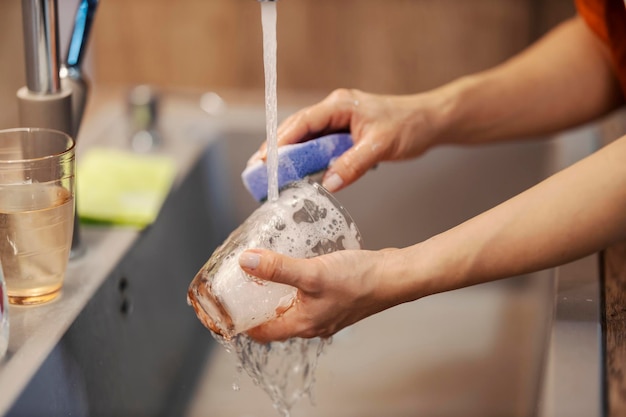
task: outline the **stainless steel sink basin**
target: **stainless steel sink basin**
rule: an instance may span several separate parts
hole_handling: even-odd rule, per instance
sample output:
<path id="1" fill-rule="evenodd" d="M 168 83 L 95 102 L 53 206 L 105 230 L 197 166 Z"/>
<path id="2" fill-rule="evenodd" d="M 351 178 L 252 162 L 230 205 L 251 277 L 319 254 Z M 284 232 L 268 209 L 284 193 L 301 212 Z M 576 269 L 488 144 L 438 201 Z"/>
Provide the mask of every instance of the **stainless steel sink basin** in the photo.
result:
<path id="1" fill-rule="evenodd" d="M 163 152 L 181 154 L 187 163 L 155 224 L 139 234 L 124 257 L 111 266 L 110 274 L 44 362 L 7 415 L 30 415 L 40 411 L 52 415 L 124 416 L 129 415 L 167 416 L 171 415 L 236 417 L 278 416 L 266 394 L 245 375 L 238 375 L 235 358 L 215 343 L 185 302 L 186 287 L 213 250 L 257 205 L 242 186 L 239 173 L 264 136 L 264 120 L 262 107 L 236 108 L 211 119 L 197 107 L 197 96 L 166 96 L 162 108 Z M 293 417 L 442 416 L 602 416 L 601 356 L 598 279 L 594 256 L 563 267 L 434 296 L 387 310 L 338 333 L 319 361 L 314 406 L 304 399 L 293 409 Z M 550 140 L 471 148 L 440 148 L 414 161 L 382 165 L 336 196 L 356 220 L 368 249 L 408 246 L 448 229 L 531 186 L 593 149 L 595 130 L 590 127 Z M 91 129 L 100 142 L 120 145 L 126 136 L 122 107 L 116 102 Z M 103 232 L 86 229 L 87 240 L 98 240 Z"/>

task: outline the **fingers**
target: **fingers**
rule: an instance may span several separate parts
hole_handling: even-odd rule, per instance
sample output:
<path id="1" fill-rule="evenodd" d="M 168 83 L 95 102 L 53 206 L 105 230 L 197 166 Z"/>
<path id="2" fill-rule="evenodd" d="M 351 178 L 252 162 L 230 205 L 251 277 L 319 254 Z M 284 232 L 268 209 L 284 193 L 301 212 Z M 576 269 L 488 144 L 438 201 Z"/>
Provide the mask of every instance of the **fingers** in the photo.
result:
<path id="1" fill-rule="evenodd" d="M 266 143 L 264 142 L 258 150 L 251 156 L 247 162 L 248 167 L 266 158 Z"/>
<path id="2" fill-rule="evenodd" d="M 355 107 L 354 103 L 357 99 L 358 92 L 355 90 L 343 89 L 339 89 L 334 91 L 322 101 L 298 112 L 288 118 L 283 122 L 278 130 L 278 144 L 281 145 L 300 142 L 320 136 L 326 133 L 334 132 L 343 130 L 349 131 L 351 117 Z"/>
<path id="3" fill-rule="evenodd" d="M 264 325 L 261 325 L 247 331 L 247 334 L 258 343 L 268 343 L 274 341 L 284 341 L 290 338 L 293 333 L 290 329 L 285 328 L 284 326 L 276 328 L 274 330 L 270 327 L 268 331 L 268 324 Z M 273 320 L 276 321 L 281 319 L 279 318 Z"/>
<path id="4" fill-rule="evenodd" d="M 256 341 L 260 343 L 267 343 L 273 341 L 283 341 L 295 336 L 296 337 L 305 337 L 305 335 L 300 331 L 298 323 L 289 318 L 294 316 L 287 313 L 261 325 L 247 331 L 247 334 Z M 310 337 L 315 337 L 312 333 Z"/>
<path id="5" fill-rule="evenodd" d="M 351 118 L 358 99 L 359 92 L 357 90 L 339 89 L 334 91 L 322 101 L 312 106 L 303 109 L 290 116 L 282 122 L 278 129 L 277 136 L 278 146 L 301 142 L 333 132 L 349 131 Z M 248 164 L 261 160 L 265 160 L 267 151 L 266 143 L 264 142 L 256 153 L 250 159 Z"/>

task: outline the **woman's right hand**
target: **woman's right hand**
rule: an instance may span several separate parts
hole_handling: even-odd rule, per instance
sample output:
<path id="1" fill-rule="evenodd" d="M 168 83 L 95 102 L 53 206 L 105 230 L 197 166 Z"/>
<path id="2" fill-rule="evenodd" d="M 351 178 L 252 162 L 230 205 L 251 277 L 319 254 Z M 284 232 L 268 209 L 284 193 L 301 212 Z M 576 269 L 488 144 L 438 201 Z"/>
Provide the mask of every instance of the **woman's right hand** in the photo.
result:
<path id="1" fill-rule="evenodd" d="M 327 134 L 338 132 L 351 132 L 354 145 L 333 163 L 322 179 L 322 185 L 332 193 L 352 183 L 379 162 L 412 158 L 421 155 L 433 142 L 438 130 L 436 96 L 429 94 L 421 94 L 409 96 L 375 95 L 352 89 L 337 89 L 320 102 L 297 112 L 286 119 L 278 129 L 278 146 L 306 141 Z M 249 163 L 266 158 L 266 142 L 251 159 Z"/>

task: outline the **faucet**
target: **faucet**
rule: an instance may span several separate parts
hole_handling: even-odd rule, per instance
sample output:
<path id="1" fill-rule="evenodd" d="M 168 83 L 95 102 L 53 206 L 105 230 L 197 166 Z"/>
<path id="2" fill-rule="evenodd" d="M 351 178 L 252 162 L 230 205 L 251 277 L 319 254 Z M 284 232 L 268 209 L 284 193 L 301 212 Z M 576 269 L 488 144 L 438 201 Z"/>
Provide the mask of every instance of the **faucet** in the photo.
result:
<path id="1" fill-rule="evenodd" d="M 62 88 L 60 78 L 57 4 L 56 0 L 22 0 L 23 31 L 24 37 L 24 48 L 26 64 L 26 86 L 19 89 L 17 93 L 20 124 L 24 126 L 44 127 L 60 130 L 72 136 L 71 90 Z"/>
<path id="2" fill-rule="evenodd" d="M 60 65 L 59 53 L 58 14 L 57 0 L 22 0 L 23 31 L 26 66 L 26 85 L 18 90 L 17 94 L 20 125 L 27 127 L 41 127 L 59 130 L 68 134 L 76 140 L 85 107 L 88 89 L 87 84 L 81 73 L 81 65 L 98 0 L 80 0 L 78 5 L 65 63 Z M 80 238 L 79 218 L 76 213 L 71 253 L 70 258 L 76 258 L 82 255 L 85 250 Z"/>

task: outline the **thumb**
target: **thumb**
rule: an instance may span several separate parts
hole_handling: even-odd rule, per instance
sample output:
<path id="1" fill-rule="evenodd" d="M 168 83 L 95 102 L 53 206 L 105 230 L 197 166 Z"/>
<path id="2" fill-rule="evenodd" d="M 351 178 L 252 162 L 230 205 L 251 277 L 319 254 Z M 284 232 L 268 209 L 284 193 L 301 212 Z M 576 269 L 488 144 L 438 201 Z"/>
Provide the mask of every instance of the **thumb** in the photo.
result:
<path id="1" fill-rule="evenodd" d="M 264 280 L 285 284 L 303 289 L 302 287 L 307 280 L 312 275 L 310 272 L 311 268 L 307 267 L 308 260 L 292 258 L 272 251 L 260 249 L 252 249 L 244 251 L 240 256 L 239 261 L 240 267 L 247 273 Z"/>

